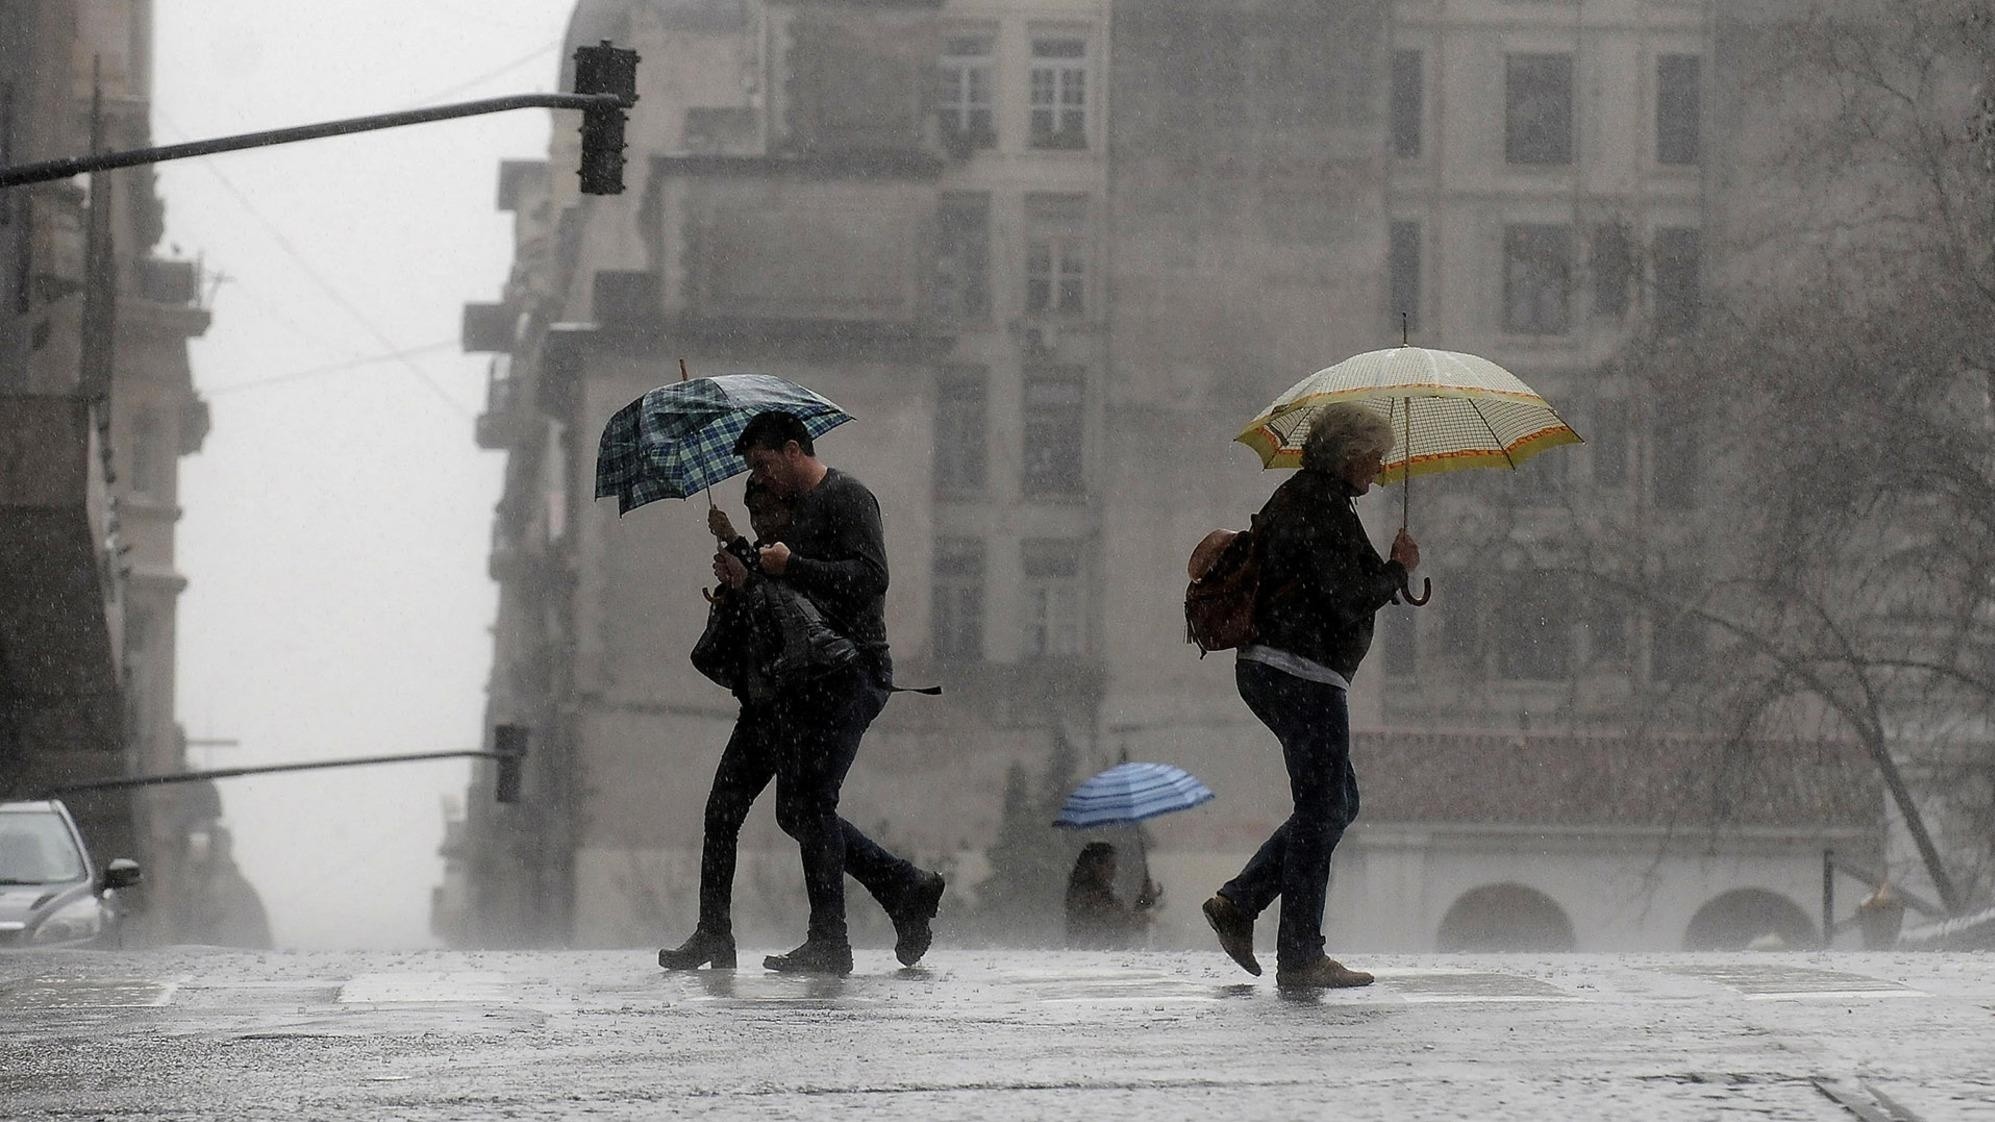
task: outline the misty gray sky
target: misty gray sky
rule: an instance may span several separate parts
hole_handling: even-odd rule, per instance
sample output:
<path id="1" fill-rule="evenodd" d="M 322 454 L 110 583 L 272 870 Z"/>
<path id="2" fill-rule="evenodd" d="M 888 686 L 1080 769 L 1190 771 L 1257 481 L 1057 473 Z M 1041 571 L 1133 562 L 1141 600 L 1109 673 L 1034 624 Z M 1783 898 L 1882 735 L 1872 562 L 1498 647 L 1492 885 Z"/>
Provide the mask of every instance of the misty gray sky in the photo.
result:
<path id="1" fill-rule="evenodd" d="M 495 592 L 485 570 L 491 508 L 499 493 L 501 454 L 476 448 L 471 427 L 483 400 L 485 359 L 457 352 L 460 305 L 495 297 L 511 260 L 510 218 L 493 207 L 499 159 L 544 156 L 550 114 L 530 110 L 159 165 L 169 245 L 225 278 L 213 294 L 214 326 L 192 345 L 196 384 L 213 406 L 213 429 L 202 452 L 182 460 L 179 567 L 191 580 L 180 614 L 178 710 L 190 738 L 240 738 L 242 746 L 192 749 L 193 766 L 222 766 L 478 746 Z M 165 143 L 554 87 L 569 0 L 347 0 L 328 6 L 248 0 L 167 1 L 158 5 L 154 134 Z M 428 892 L 440 876 L 441 800 L 463 795 L 469 763 L 452 761 L 228 780 L 218 784 L 242 867 L 263 895 L 279 946 L 428 946 Z"/>

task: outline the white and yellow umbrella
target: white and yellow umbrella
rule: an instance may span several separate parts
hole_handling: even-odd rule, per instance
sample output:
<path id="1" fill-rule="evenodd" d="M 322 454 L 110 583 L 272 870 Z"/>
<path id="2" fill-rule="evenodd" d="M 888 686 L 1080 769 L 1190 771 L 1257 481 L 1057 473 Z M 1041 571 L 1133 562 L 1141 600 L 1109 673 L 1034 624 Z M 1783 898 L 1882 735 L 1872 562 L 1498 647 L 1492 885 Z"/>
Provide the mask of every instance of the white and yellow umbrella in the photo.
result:
<path id="1" fill-rule="evenodd" d="M 1337 402 L 1357 402 L 1387 418 L 1395 433 L 1396 445 L 1384 460 L 1380 483 L 1405 482 L 1409 477 L 1473 468 L 1511 468 L 1552 447 L 1584 442 L 1544 398 L 1498 364 L 1471 354 L 1407 346 L 1359 354 L 1309 376 L 1279 396 L 1235 438 L 1258 452 L 1267 468 L 1300 467 L 1303 440 L 1321 409 Z M 1411 496 L 1402 496 L 1402 530 L 1406 525 Z"/>

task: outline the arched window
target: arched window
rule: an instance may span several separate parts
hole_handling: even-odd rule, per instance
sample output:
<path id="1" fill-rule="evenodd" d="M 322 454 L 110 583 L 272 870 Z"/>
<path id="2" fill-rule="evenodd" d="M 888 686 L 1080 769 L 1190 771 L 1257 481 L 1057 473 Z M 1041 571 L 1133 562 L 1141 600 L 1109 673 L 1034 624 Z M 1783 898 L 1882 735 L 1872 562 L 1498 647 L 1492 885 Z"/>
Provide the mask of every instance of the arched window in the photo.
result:
<path id="1" fill-rule="evenodd" d="M 1817 930 L 1806 912 L 1787 897 L 1764 889 L 1746 888 L 1726 892 L 1709 901 L 1695 913 L 1686 930 L 1683 945 L 1687 951 L 1744 949 L 1760 940 L 1774 938 L 1787 947 L 1812 947 L 1819 943 Z"/>
<path id="2" fill-rule="evenodd" d="M 1438 950 L 1449 952 L 1571 951 L 1577 944 L 1570 921 L 1561 907 L 1544 893 L 1513 882 L 1476 888 L 1460 896 L 1443 916 L 1437 938 Z"/>

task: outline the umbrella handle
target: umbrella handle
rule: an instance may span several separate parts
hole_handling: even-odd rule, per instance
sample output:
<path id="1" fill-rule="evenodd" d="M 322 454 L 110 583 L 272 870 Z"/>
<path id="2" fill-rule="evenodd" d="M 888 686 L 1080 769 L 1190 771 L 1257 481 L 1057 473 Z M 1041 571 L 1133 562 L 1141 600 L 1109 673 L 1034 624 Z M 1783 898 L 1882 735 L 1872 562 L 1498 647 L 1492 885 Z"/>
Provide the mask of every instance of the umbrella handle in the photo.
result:
<path id="1" fill-rule="evenodd" d="M 1424 606 L 1431 598 L 1431 580 L 1423 577 L 1423 584 L 1422 593 L 1416 597 L 1410 590 L 1410 577 L 1403 580 L 1401 588 L 1401 595 L 1404 602 L 1414 606 Z"/>

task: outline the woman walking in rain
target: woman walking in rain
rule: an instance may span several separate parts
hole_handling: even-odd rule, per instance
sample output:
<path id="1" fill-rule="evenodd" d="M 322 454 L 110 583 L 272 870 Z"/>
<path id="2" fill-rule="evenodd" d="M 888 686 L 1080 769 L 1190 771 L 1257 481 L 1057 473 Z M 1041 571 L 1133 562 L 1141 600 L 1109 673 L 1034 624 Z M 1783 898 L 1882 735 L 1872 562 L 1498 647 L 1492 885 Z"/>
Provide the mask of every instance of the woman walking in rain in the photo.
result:
<path id="1" fill-rule="evenodd" d="M 1374 613 L 1391 601 L 1419 562 L 1419 546 L 1402 530 L 1391 545 L 1390 559 L 1380 559 L 1357 516 L 1354 499 L 1370 490 L 1395 439 L 1386 419 L 1357 404 L 1341 403 L 1324 408 L 1304 442 L 1301 471 L 1281 485 L 1253 521 L 1260 564 L 1253 614 L 1254 639 L 1239 650 L 1235 679 L 1244 702 L 1280 741 L 1293 797 L 1293 813 L 1265 842 L 1239 873 L 1202 906 L 1225 952 L 1254 976 L 1263 973 L 1252 948 L 1255 918 L 1279 897 L 1282 903 L 1277 943 L 1277 982 L 1285 987 L 1367 986 L 1374 978 L 1326 956 L 1321 931 L 1332 853 L 1359 809 L 1359 791 L 1351 763 L 1347 690 L 1372 640 Z"/>

